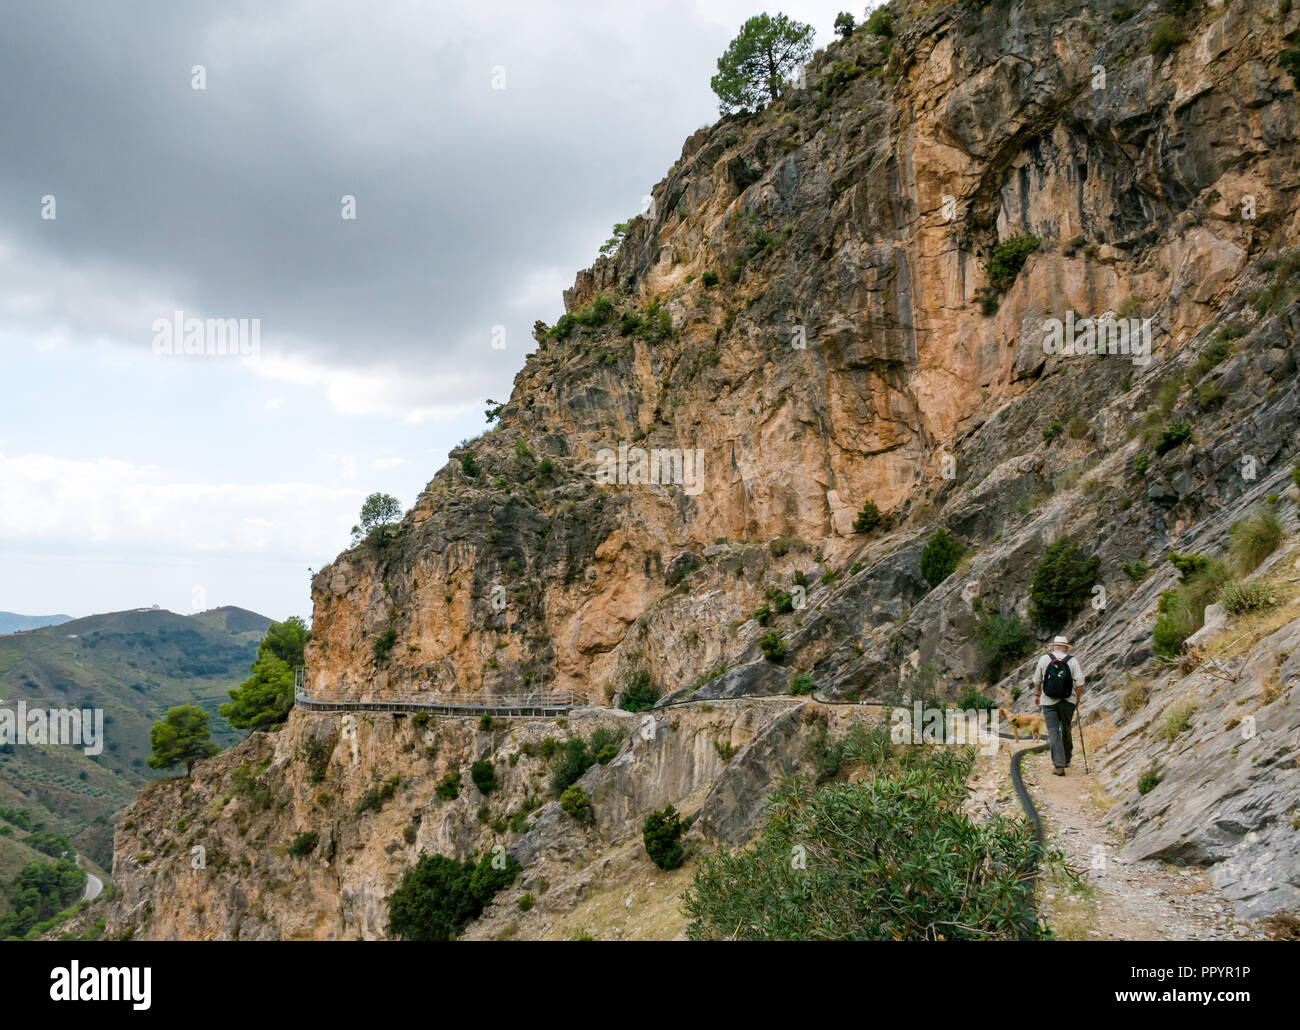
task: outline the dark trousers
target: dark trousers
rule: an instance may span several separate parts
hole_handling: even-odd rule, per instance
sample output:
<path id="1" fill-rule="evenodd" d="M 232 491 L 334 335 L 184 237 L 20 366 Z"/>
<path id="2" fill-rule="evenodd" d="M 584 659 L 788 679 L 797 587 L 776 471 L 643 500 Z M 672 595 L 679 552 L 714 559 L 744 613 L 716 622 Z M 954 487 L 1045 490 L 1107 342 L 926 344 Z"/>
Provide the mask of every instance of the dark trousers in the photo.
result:
<path id="1" fill-rule="evenodd" d="M 1076 705 L 1068 700 L 1059 700 L 1055 704 L 1042 707 L 1053 763 L 1057 767 L 1068 767 L 1072 756 L 1073 746 L 1071 731 L 1071 724 Z"/>

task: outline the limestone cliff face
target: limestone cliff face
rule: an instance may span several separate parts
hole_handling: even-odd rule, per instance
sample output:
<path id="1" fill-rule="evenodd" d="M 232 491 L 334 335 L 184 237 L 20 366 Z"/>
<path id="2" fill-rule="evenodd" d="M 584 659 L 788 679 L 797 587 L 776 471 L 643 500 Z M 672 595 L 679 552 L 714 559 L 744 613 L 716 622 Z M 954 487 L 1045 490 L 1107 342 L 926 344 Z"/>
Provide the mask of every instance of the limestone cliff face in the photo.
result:
<path id="1" fill-rule="evenodd" d="M 1154 54 L 1157 4 L 1120 18 L 1120 3 L 970 1 L 907 17 L 894 41 L 858 34 L 815 57 L 803 86 L 760 114 L 730 117 L 694 134 L 614 253 L 579 274 L 556 327 L 543 327 L 494 429 L 455 452 L 398 526 L 347 552 L 316 576 L 306 686 L 320 699 L 571 689 L 603 705 L 639 670 L 669 697 L 710 703 L 655 714 L 648 738 L 629 716 L 592 707 L 565 729 L 524 721 L 485 734 L 465 720 L 360 719 L 357 760 L 335 717 L 294 712 L 286 726 L 199 766 L 193 783 L 151 787 L 119 825 L 114 874 L 124 891 L 109 932 L 157 936 L 383 936 L 385 896 L 421 851 L 471 856 L 500 841 L 521 859 L 535 914 L 493 909 L 470 935 L 557 935 L 567 914 L 653 874 L 637 844 L 640 818 L 669 801 L 696 815 L 699 841 L 732 843 L 752 832 L 766 787 L 797 765 L 811 727 L 845 712 L 787 696 L 793 675 L 809 675 L 825 697 L 887 697 L 923 670 L 949 699 L 984 682 L 975 638 L 981 611 L 1027 614 L 1033 570 L 1049 544 L 1066 533 L 1099 559 L 1102 595 L 1068 626 L 1090 675 L 1089 713 L 1112 737 L 1096 758 L 1131 855 L 1211 864 L 1245 917 L 1295 908 L 1300 892 L 1294 799 L 1300 791 L 1294 642 L 1300 630 L 1295 564 L 1300 284 L 1296 87 L 1277 59 L 1300 28 L 1300 7 L 1283 14 L 1275 2 L 1203 3 L 1173 26 L 1183 42 Z M 1265 570 L 1281 599 L 1268 618 L 1226 619 L 1209 644 L 1215 665 L 1153 661 L 1152 629 L 1160 594 L 1178 579 L 1167 552 L 1224 553 L 1232 523 L 1263 507 L 1276 512 L 1290 541 Z M 603 725 L 625 732 L 618 759 L 585 774 L 597 823 L 578 829 L 552 801 L 514 821 L 528 798 L 549 799 L 540 741 Z M 1105 315 L 1148 321 L 1152 357 L 1048 353 L 1045 325 Z M 435 785 L 480 757 L 498 765 L 501 792 L 439 802 Z M 964 563 L 935 588 L 920 573 L 921 548 L 940 525 L 967 546 Z M 698 481 L 639 482 L 634 449 L 698 454 Z M 1158 454 L 1146 434 L 1181 422 L 1192 437 Z M 857 534 L 853 522 L 868 499 L 890 518 L 884 527 Z M 1187 734 L 1163 730 L 1167 711 L 1189 703 L 1197 713 Z M 321 836 L 308 859 L 288 855 L 288 844 L 306 830 Z M 220 860 L 191 876 L 189 849 L 204 843 Z M 999 258 L 1027 236 L 1037 240 L 1018 270 Z M 1144 795 L 1135 780 L 1154 762 L 1166 778 Z M 1003 699 L 1029 675 L 1026 663 L 995 686 Z M 358 804 L 397 777 L 379 812 Z M 607 482 L 623 444 L 631 467 Z M 802 596 L 791 606 L 767 600 L 772 590 Z"/>
<path id="2" fill-rule="evenodd" d="M 644 813 L 673 804 L 697 819 L 692 839 L 734 843 L 752 832 L 767 792 L 797 765 L 799 754 L 817 728 L 839 731 L 868 715 L 854 710 L 826 712 L 806 702 L 784 697 L 642 715 L 595 709 L 575 712 L 563 728 L 549 721 L 501 720 L 485 731 L 476 720 L 363 716 L 349 727 L 333 716 L 296 712 L 275 735 L 259 734 L 196 768 L 194 776 L 148 787 L 118 825 L 113 878 L 123 891 L 109 918 L 109 936 L 156 939 L 381 939 L 387 936 L 387 900 L 406 870 L 425 852 L 472 860 L 500 845 L 523 866 L 518 880 L 493 910 L 500 930 L 525 892 L 539 897 L 534 922 L 573 909 L 603 879 L 625 882 L 657 874 L 642 850 L 598 877 L 591 860 L 639 841 Z M 562 813 L 552 791 L 545 741 L 599 730 L 620 737 L 616 755 L 590 768 L 578 782 L 592 800 L 594 819 L 588 826 Z M 495 786 L 483 794 L 472 780 L 470 765 L 481 760 L 493 764 Z M 437 789 L 449 775 L 461 777 L 453 796 Z M 314 834 L 308 851 L 293 847 L 306 834 Z"/>
<path id="3" fill-rule="evenodd" d="M 495 429 L 452 456 L 384 548 L 356 547 L 317 575 L 309 683 L 318 694 L 349 697 L 386 689 L 501 692 L 545 685 L 603 699 L 632 663 L 681 659 L 679 686 L 745 649 L 696 632 L 690 599 L 663 600 L 665 568 L 682 552 L 797 537 L 834 566 L 853 562 L 863 543 L 852 522 L 866 499 L 913 527 L 932 521 L 940 504 L 994 463 L 1029 451 L 1056 413 L 1090 419 L 1130 381 L 1148 383 L 1157 367 L 1046 356 L 1043 320 L 1114 312 L 1150 318 L 1155 354 L 1166 359 L 1213 319 L 1256 256 L 1294 232 L 1295 96 L 1275 58 L 1300 12 L 1265 21 L 1260 3 L 1212 5 L 1185 21 L 1186 42 L 1165 58 L 1148 53 L 1156 9 L 1113 22 L 1110 4 L 1055 3 L 948 4 L 911 21 L 894 43 L 860 33 L 815 58 L 803 88 L 759 115 L 730 117 L 693 135 L 616 252 L 580 274 L 565 303 L 580 319 L 567 334 L 542 331 Z M 620 444 L 700 453 L 700 487 L 596 484 L 598 452 Z M 1042 241 L 991 315 L 984 312 L 990 247 L 1024 233 Z M 746 579 L 713 601 L 721 623 L 748 616 L 763 592 Z M 991 440 L 977 431 L 997 415 L 1022 422 L 1024 435 Z M 646 613 L 666 604 L 675 614 L 650 639 L 642 630 Z M 377 664 L 374 640 L 392 630 L 397 645 Z M 495 586 L 505 588 L 505 610 L 492 607 Z"/>

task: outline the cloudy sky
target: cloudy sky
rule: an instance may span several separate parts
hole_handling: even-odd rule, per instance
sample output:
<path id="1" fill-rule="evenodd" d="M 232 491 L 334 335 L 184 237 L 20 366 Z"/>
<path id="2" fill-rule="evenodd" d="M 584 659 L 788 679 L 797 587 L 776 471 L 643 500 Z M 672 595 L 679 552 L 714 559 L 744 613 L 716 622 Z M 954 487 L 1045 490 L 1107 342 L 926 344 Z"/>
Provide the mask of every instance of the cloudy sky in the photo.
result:
<path id="1" fill-rule="evenodd" d="M 718 116 L 708 81 L 729 38 L 759 6 L 739 0 L 595 3 L 280 0 L 92 3 L 45 0 L 0 11 L 0 383 L 0 610 L 78 615 L 155 604 L 181 612 L 233 603 L 277 618 L 309 613 L 308 569 L 327 564 L 344 546 L 364 495 L 382 489 L 409 506 L 457 441 L 483 431 L 484 398 L 504 399 L 529 348 L 533 320 L 559 317 L 562 292 L 678 156 L 685 136 Z M 158 353 L 177 311 L 186 319 L 258 319 L 258 351 L 249 357 Z M 778 8 L 815 26 L 823 46 L 842 4 L 800 0 Z M 505 348 L 492 347 L 496 326 L 505 327 Z M 344 196 L 355 198 L 355 218 L 345 218 Z"/>

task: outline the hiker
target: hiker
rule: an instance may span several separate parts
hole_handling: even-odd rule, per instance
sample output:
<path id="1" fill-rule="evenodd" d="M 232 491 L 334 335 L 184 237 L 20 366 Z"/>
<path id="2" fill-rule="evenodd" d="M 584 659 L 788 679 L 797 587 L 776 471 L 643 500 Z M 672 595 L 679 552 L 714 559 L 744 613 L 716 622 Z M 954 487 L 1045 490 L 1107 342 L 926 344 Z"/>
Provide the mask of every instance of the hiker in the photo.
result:
<path id="1" fill-rule="evenodd" d="M 1072 648 L 1067 638 L 1057 635 L 1052 642 L 1051 650 L 1038 659 L 1034 680 L 1036 704 L 1040 706 L 1048 734 L 1055 775 L 1064 776 L 1072 756 L 1073 747 L 1071 724 L 1077 704 L 1081 700 L 1085 679 L 1081 666 L 1071 652 Z M 1069 700 L 1073 692 L 1074 701 Z"/>

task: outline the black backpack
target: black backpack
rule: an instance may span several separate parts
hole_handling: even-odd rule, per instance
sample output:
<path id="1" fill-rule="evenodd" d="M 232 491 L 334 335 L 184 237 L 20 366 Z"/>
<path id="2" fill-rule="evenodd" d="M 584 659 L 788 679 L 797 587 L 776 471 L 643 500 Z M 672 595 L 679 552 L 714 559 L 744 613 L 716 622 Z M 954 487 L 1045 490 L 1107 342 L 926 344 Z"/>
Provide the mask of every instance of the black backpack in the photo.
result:
<path id="1" fill-rule="evenodd" d="M 1042 690 L 1047 696 L 1055 700 L 1061 700 L 1070 697 L 1073 688 L 1072 675 L 1069 666 L 1069 657 L 1062 659 L 1049 654 L 1049 663 L 1044 673 Z"/>

